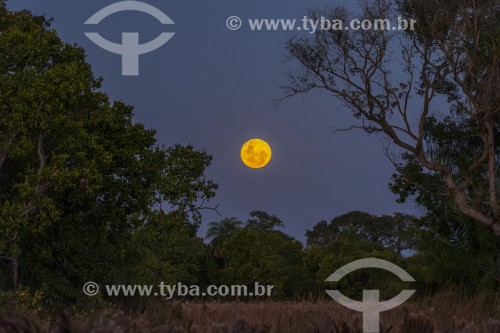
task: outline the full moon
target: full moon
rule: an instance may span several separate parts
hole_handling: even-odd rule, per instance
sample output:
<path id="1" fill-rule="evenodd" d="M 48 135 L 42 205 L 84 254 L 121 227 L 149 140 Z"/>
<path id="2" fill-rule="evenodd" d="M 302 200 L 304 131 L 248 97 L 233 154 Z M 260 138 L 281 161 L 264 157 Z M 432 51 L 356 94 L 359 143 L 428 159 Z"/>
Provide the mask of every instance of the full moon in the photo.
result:
<path id="1" fill-rule="evenodd" d="M 255 138 L 248 141 L 242 146 L 241 151 L 241 159 L 245 165 L 251 168 L 261 168 L 268 164 L 271 159 L 272 152 L 270 147 L 268 143 L 260 139 Z"/>

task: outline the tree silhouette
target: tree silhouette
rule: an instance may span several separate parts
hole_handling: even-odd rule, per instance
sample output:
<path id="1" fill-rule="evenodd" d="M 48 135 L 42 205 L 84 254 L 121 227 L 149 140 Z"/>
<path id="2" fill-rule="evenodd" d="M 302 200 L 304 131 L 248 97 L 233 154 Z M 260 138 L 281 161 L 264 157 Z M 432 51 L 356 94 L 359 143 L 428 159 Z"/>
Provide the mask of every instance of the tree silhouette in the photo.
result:
<path id="1" fill-rule="evenodd" d="M 389 29 L 353 30 L 319 30 L 313 37 L 292 39 L 288 44 L 289 55 L 300 64 L 300 69 L 293 73 L 285 92 L 287 97 L 313 90 L 322 90 L 339 99 L 352 114 L 355 120 L 352 126 L 343 130 L 359 129 L 384 136 L 388 143 L 387 154 L 401 175 L 401 181 L 412 187 L 409 194 L 416 189 L 449 198 L 461 213 L 488 228 L 500 239 L 500 184 L 497 177 L 500 153 L 500 96 L 497 89 L 500 84 L 499 35 L 498 21 L 500 13 L 497 0 L 475 1 L 437 1 L 408 0 L 404 1 L 376 1 L 364 5 L 362 13 L 351 14 L 344 8 L 311 12 L 312 19 L 324 17 L 339 18 L 346 22 L 356 17 L 373 21 L 381 17 L 397 19 L 401 17 L 418 21 L 414 31 L 396 32 Z M 409 167 L 423 177 L 410 177 Z M 388 150 L 391 144 L 397 149 Z M 443 108 L 445 100 L 449 106 Z M 468 154 L 461 154 L 465 148 Z"/>
<path id="2" fill-rule="evenodd" d="M 226 240 L 235 234 L 238 229 L 243 225 L 243 222 L 234 217 L 225 218 L 220 221 L 213 221 L 208 224 L 209 228 L 206 234 L 206 239 L 211 239 L 210 243 L 213 250 L 214 256 L 219 257 L 221 256 L 221 250 Z"/>
<path id="3" fill-rule="evenodd" d="M 274 230 L 284 227 L 284 223 L 277 216 L 273 214 L 271 215 L 264 211 L 255 210 L 249 213 L 251 217 L 247 222 L 247 228 L 254 229 L 262 231 L 267 231 Z"/>

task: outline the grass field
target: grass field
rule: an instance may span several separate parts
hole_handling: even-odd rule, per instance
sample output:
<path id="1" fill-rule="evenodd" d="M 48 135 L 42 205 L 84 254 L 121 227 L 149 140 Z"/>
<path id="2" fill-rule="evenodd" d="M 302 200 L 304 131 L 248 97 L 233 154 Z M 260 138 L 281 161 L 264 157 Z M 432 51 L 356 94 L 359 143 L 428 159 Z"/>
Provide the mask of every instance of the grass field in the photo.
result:
<path id="1" fill-rule="evenodd" d="M 362 323 L 361 314 L 347 309 L 332 301 L 310 302 L 265 302 L 253 303 L 231 302 L 149 302 L 145 301 L 130 307 L 127 311 L 117 310 L 102 311 L 75 316 L 71 319 L 64 313 L 53 323 L 40 324 L 26 315 L 4 315 L 0 320 L 0 333 L 14 332 L 18 333 L 47 332 L 71 333 L 96 332 L 104 333 L 183 332 L 203 333 L 276 332 L 328 332 L 343 333 L 362 332 Z M 422 333 L 432 332 L 489 333 L 500 333 L 500 298 L 496 295 L 476 296 L 468 299 L 457 292 L 447 292 L 398 307 L 381 315 L 381 332 Z"/>

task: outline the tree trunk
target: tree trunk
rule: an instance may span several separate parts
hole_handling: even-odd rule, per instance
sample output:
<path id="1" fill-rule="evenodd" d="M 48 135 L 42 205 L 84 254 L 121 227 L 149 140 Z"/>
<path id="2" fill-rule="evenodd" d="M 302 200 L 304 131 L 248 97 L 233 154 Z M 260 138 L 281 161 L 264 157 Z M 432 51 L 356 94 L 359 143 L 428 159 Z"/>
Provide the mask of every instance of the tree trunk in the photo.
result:
<path id="1" fill-rule="evenodd" d="M 17 256 L 11 258 L 11 282 L 14 290 L 15 289 L 16 289 L 18 284 L 19 268 L 19 259 Z"/>
<path id="2" fill-rule="evenodd" d="M 10 262 L 10 281 L 12 285 L 13 289 L 16 289 L 18 285 L 19 277 L 19 255 L 11 257 L 4 256 L 0 256 L 0 259 L 6 260 Z"/>

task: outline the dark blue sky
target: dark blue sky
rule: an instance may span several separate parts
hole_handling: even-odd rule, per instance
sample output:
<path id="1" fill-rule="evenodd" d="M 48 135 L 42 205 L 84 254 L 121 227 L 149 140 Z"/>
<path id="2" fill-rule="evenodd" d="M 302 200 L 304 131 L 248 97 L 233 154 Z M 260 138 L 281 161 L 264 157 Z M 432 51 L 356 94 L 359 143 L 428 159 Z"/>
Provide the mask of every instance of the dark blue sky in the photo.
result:
<path id="1" fill-rule="evenodd" d="M 160 144 L 190 143 L 199 149 L 204 148 L 215 157 L 206 174 L 221 185 L 213 204 L 220 203 L 219 210 L 223 217 L 234 216 L 246 221 L 250 210 L 263 210 L 276 214 L 284 221 L 287 233 L 303 241 L 306 229 L 323 219 L 329 220 L 333 217 L 352 210 L 361 210 L 376 214 L 391 214 L 396 211 L 417 213 L 414 203 L 395 204 L 396 197 L 387 188 L 393 167 L 383 154 L 383 146 L 377 137 L 358 132 L 334 132 L 331 128 L 351 125 L 351 114 L 336 100 L 324 93 L 313 93 L 292 98 L 276 105 L 275 101 L 283 95 L 279 87 L 285 84 L 293 64 L 286 61 L 285 41 L 294 34 L 287 32 L 251 31 L 247 26 L 237 31 L 227 30 L 225 23 L 228 16 L 236 15 L 245 20 L 251 18 L 282 18 L 301 19 L 308 8 L 346 4 L 352 8 L 352 1 L 278 0 L 269 1 L 207 0 L 183 1 L 143 0 L 163 11 L 174 21 L 175 25 L 164 26 L 147 14 L 136 12 L 122 12 L 110 16 L 96 26 L 87 26 L 83 23 L 98 10 L 119 0 L 82 1 L 78 0 L 9 0 L 9 9 L 25 9 L 54 18 L 54 27 L 64 41 L 77 44 L 85 48 L 96 75 L 105 77 L 103 89 L 113 100 L 121 100 L 135 106 L 135 120 L 157 130 Z M 85 37 L 84 32 L 98 32 L 110 41 L 121 42 L 121 32 L 139 32 L 141 43 L 150 41 L 164 31 L 175 32 L 175 36 L 160 49 L 140 57 L 140 77 L 125 77 L 121 76 L 121 57 L 102 49 Z M 257 170 L 245 167 L 239 157 L 240 146 L 247 140 L 255 137 L 266 140 L 273 150 L 273 158 L 267 167 Z M 204 235 L 207 222 L 222 218 L 212 212 L 206 212 L 200 234 Z"/>

